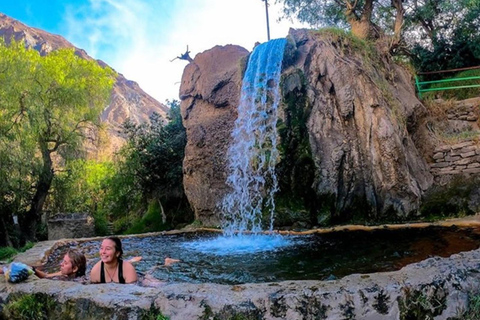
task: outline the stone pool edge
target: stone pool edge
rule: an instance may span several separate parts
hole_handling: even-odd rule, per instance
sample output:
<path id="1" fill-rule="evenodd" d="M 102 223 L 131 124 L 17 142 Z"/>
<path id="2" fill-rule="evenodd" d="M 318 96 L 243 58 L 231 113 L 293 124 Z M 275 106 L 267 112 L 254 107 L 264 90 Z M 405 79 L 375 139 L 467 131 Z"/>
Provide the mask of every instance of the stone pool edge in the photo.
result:
<path id="1" fill-rule="evenodd" d="M 70 282 L 41 279 L 32 277 L 25 282 L 17 284 L 9 284 L 0 275 L 0 308 L 12 297 L 19 294 L 36 294 L 52 297 L 57 303 L 51 312 L 58 318 L 73 319 L 141 319 L 148 310 L 156 310 L 172 320 L 219 319 L 229 319 L 241 315 L 245 319 L 366 319 L 404 319 L 413 314 L 420 318 L 434 317 L 438 320 L 458 317 L 467 306 L 469 296 L 480 294 L 480 249 L 452 255 L 448 258 L 432 258 L 406 266 L 398 271 L 367 274 L 353 274 L 338 280 L 326 281 L 287 281 L 271 283 L 232 285 L 175 283 L 162 285 L 154 288 L 135 285 L 103 284 L 92 284 L 86 285 Z M 29 263 L 40 259 L 59 243 L 84 239 L 41 242 L 22 255 L 17 256 L 15 260 Z"/>

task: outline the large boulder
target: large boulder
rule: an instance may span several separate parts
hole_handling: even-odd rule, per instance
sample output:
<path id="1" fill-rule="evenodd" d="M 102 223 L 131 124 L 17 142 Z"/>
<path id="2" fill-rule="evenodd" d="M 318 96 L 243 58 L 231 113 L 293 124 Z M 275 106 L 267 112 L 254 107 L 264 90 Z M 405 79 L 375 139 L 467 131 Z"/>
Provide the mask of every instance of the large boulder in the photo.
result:
<path id="1" fill-rule="evenodd" d="M 187 144 L 185 149 L 184 168 L 184 186 L 185 192 L 195 212 L 195 217 L 208 225 L 216 225 L 219 220 L 216 205 L 222 198 L 226 191 L 226 153 L 228 149 L 231 133 L 237 114 L 236 110 L 239 100 L 243 69 L 245 63 L 241 63 L 249 53 L 246 49 L 231 44 L 226 46 L 217 46 L 195 56 L 194 60 L 185 68 L 180 89 L 181 109 L 184 124 L 187 134 Z"/>
<path id="2" fill-rule="evenodd" d="M 405 69 L 381 57 L 374 51 L 350 39 L 327 32 L 309 32 L 305 30 L 290 30 L 291 45 L 296 46 L 296 61 L 285 73 L 301 73 L 306 81 L 290 90 L 304 90 L 307 96 L 306 103 L 310 113 L 307 123 L 309 141 L 316 169 L 313 187 L 317 196 L 330 199 L 329 213 L 335 218 L 350 218 L 354 211 L 359 211 L 374 219 L 379 218 L 405 217 L 418 214 L 422 195 L 432 184 L 433 180 L 425 160 L 418 151 L 412 139 L 418 124 L 418 119 L 425 114 L 425 108 L 416 97 L 412 79 Z M 288 88 L 284 87 L 283 96 L 289 95 Z"/>
<path id="3" fill-rule="evenodd" d="M 280 176 L 280 196 L 291 199 L 303 198 L 303 204 L 310 213 L 312 223 L 328 220 L 332 222 L 349 220 L 360 217 L 369 220 L 406 218 L 418 214 L 423 193 L 432 185 L 433 180 L 425 161 L 413 140 L 420 119 L 425 113 L 425 108 L 416 97 L 411 75 L 402 67 L 377 54 L 375 50 L 345 35 L 291 29 L 283 63 L 281 91 L 283 96 L 278 129 L 281 142 L 281 159 L 277 168 Z M 214 48 L 196 56 L 193 62 L 185 68 L 180 91 L 182 113 L 187 131 L 187 144 L 184 165 L 184 187 L 197 219 L 207 225 L 217 225 L 221 219 L 217 206 L 227 191 L 226 180 L 226 155 L 240 97 L 241 79 L 248 51 L 235 45 Z"/>

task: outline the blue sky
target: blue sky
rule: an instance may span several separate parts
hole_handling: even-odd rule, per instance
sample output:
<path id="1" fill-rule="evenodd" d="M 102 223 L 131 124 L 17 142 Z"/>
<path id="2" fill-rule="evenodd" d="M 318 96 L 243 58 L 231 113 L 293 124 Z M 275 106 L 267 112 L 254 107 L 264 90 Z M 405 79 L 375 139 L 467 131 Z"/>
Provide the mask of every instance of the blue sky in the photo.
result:
<path id="1" fill-rule="evenodd" d="M 127 78 L 135 81 L 149 94 L 161 102 L 178 98 L 179 84 L 186 62 L 181 60 L 169 61 L 185 51 L 188 44 L 192 57 L 217 45 L 237 44 L 251 51 L 256 41 L 263 42 L 267 41 L 265 3 L 261 0 L 10 0 L 0 2 L 0 12 L 31 26 L 42 29 L 48 32 L 61 35 L 76 46 L 85 50 L 90 56 L 104 61 Z M 285 20 L 278 22 L 281 7 L 275 4 L 275 0 L 270 0 L 269 14 L 270 20 L 270 33 L 272 39 L 286 36 L 290 27 L 301 27 L 300 24 Z"/>

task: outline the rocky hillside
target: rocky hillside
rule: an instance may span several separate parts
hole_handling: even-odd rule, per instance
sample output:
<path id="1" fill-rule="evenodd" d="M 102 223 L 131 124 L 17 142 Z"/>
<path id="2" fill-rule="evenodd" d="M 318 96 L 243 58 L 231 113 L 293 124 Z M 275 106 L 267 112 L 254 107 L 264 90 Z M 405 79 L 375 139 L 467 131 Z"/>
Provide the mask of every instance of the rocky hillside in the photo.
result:
<path id="1" fill-rule="evenodd" d="M 101 116 L 102 120 L 107 124 L 110 143 L 107 149 L 106 153 L 110 154 L 119 148 L 125 139 L 121 136 L 120 130 L 123 123 L 129 117 L 133 122 L 138 123 L 149 121 L 149 116 L 155 111 L 165 118 L 168 111 L 167 107 L 150 96 L 142 90 L 136 82 L 127 79 L 119 73 L 112 94 L 110 103 L 104 110 Z M 7 42 L 12 38 L 19 40 L 24 40 L 27 45 L 44 55 L 53 50 L 61 48 L 75 48 L 76 54 L 85 59 L 93 59 L 83 50 L 76 47 L 61 36 L 48 33 L 39 29 L 29 27 L 24 24 L 1 13 L 0 14 L 0 37 L 5 38 Z M 89 151 L 94 154 L 97 150 L 90 145 Z M 106 65 L 103 61 L 97 60 L 102 65 Z M 105 154 L 105 146 L 101 151 Z"/>

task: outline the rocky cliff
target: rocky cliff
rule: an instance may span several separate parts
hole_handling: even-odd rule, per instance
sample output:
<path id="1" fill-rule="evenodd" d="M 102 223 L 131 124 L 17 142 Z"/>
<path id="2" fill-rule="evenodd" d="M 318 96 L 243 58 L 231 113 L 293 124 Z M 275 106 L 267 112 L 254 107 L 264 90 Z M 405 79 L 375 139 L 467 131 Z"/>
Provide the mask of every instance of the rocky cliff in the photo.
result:
<path id="1" fill-rule="evenodd" d="M 282 118 L 278 125 L 282 158 L 276 168 L 281 182 L 276 203 L 299 206 L 310 215 L 312 225 L 327 221 L 336 222 L 357 219 L 365 220 L 402 219 L 418 215 L 423 193 L 434 183 L 428 167 L 413 140 L 421 117 L 425 114 L 425 108 L 416 97 L 410 74 L 400 66 L 377 54 L 375 49 L 344 34 L 329 31 L 321 32 L 302 30 L 290 30 L 284 58 L 281 89 L 283 98 Z M 249 54 L 245 49 L 235 46 L 213 48 L 197 56 L 185 69 L 180 90 L 182 112 L 188 139 L 184 164 L 184 187 L 197 219 L 206 224 L 217 224 L 221 218 L 217 205 L 227 191 L 226 185 L 225 154 L 231 140 L 230 135 L 238 106 L 242 74 Z"/>
<path id="2" fill-rule="evenodd" d="M 196 213 L 196 217 L 208 225 L 214 225 L 218 223 L 219 217 L 216 211 L 216 204 L 226 192 L 226 154 L 229 144 L 231 132 L 237 115 L 236 109 L 239 99 L 243 68 L 245 59 L 250 52 L 239 46 L 229 45 L 224 47 L 217 46 L 212 49 L 196 55 L 194 62 L 187 65 L 184 72 L 180 89 L 181 107 L 184 125 L 187 131 L 187 144 L 185 149 L 184 168 L 184 186 L 185 192 Z"/>
<path id="3" fill-rule="evenodd" d="M 123 123 L 128 117 L 135 123 L 139 123 L 148 121 L 151 114 L 156 112 L 165 118 L 169 108 L 154 99 L 142 90 L 136 82 L 126 79 L 122 74 L 118 74 L 112 93 L 110 104 L 103 111 L 101 118 L 107 126 L 110 143 L 106 152 L 103 147 L 102 153 L 110 154 L 117 150 L 123 144 L 124 140 L 120 132 Z M 12 38 L 25 41 L 26 45 L 38 51 L 43 55 L 60 48 L 74 48 L 77 55 L 83 58 L 94 60 L 84 50 L 77 48 L 61 36 L 52 34 L 39 29 L 29 27 L 24 24 L 1 13 L 0 14 L 0 36 L 7 41 Z M 95 154 L 98 151 L 92 146 L 88 146 L 91 154 Z M 106 65 L 103 61 L 98 60 L 99 64 Z"/>

